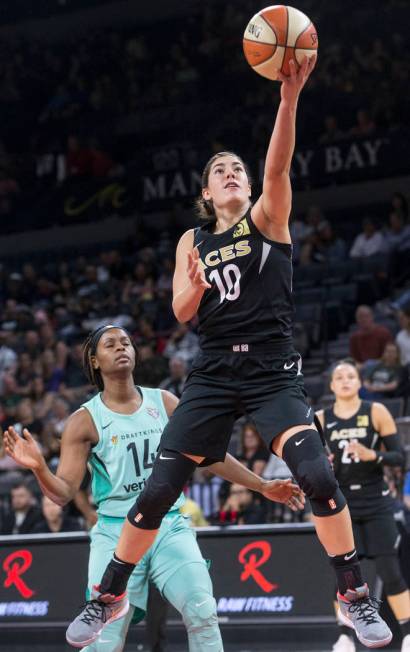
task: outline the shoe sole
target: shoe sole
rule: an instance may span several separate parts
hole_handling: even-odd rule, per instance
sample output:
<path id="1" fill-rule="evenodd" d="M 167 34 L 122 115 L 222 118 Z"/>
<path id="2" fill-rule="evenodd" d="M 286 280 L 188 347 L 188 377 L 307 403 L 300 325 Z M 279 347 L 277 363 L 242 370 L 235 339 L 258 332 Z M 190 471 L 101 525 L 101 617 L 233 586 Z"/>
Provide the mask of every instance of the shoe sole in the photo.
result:
<path id="1" fill-rule="evenodd" d="M 372 648 L 380 648 L 384 647 L 390 643 L 393 637 L 392 631 L 388 637 L 380 641 L 369 641 L 362 636 L 356 629 L 353 623 L 344 615 L 339 608 L 339 612 L 338 616 L 342 623 L 351 629 L 355 631 L 357 637 L 362 644 L 367 647 Z"/>
<path id="2" fill-rule="evenodd" d="M 86 646 L 91 644 L 97 640 L 101 633 L 104 628 L 109 624 L 121 618 L 127 614 L 129 609 L 129 601 L 127 600 L 122 609 L 117 613 L 105 622 L 98 632 L 91 638 L 85 641 L 79 642 L 72 641 L 66 634 L 66 641 L 72 646 L 80 649 Z"/>

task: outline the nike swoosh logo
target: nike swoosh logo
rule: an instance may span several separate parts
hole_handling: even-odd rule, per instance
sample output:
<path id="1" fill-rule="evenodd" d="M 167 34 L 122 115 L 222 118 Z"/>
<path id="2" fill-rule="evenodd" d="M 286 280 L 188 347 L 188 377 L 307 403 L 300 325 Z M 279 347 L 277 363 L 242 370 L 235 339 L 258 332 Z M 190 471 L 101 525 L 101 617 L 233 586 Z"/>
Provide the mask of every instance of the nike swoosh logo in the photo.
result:
<path id="1" fill-rule="evenodd" d="M 382 496 L 387 496 L 390 492 L 390 490 L 388 489 L 386 490 L 382 490 Z"/>
<path id="2" fill-rule="evenodd" d="M 288 370 L 292 368 L 295 364 L 295 362 L 292 362 L 292 363 L 288 365 L 288 363 L 285 363 L 283 368 L 286 370 Z"/>
<path id="3" fill-rule="evenodd" d="M 356 553 L 356 551 L 353 551 L 350 555 L 346 555 L 344 556 L 344 560 L 348 561 L 349 560 L 353 558 L 353 557 Z"/>
<path id="4" fill-rule="evenodd" d="M 209 599 L 205 599 L 205 600 L 199 603 L 195 603 L 195 606 L 198 608 L 205 604 L 205 603 L 209 601 Z"/>
<path id="5" fill-rule="evenodd" d="M 305 439 L 304 437 L 303 439 L 296 442 L 295 443 L 296 446 L 299 446 Z"/>
<path id="6" fill-rule="evenodd" d="M 107 424 L 103 426 L 102 425 L 102 430 L 104 430 L 110 426 L 113 422 L 112 420 L 111 422 L 110 422 Z"/>
<path id="7" fill-rule="evenodd" d="M 334 427 L 337 423 L 337 421 L 330 423 L 326 425 L 327 429 L 328 427 L 329 429 Z"/>
<path id="8" fill-rule="evenodd" d="M 162 453 L 161 451 L 159 458 L 162 460 L 175 460 L 176 458 L 171 457 L 167 457 L 162 454 Z"/>
<path id="9" fill-rule="evenodd" d="M 103 639 L 99 638 L 98 641 L 98 643 L 110 643 L 113 642 L 109 639 Z"/>

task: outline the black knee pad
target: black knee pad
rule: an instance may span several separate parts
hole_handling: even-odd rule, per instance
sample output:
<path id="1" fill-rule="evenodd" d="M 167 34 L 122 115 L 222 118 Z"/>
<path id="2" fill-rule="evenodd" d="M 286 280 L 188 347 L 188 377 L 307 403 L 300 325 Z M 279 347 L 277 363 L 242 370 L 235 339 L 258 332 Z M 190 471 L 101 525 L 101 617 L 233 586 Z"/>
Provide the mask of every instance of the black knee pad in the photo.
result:
<path id="1" fill-rule="evenodd" d="M 320 437 L 317 431 L 312 429 L 306 429 L 289 438 L 283 449 L 283 458 L 299 485 L 310 500 L 313 513 L 318 516 L 329 516 L 337 513 L 345 507 L 346 501 L 340 489 L 332 468 L 327 456 Z"/>
<path id="2" fill-rule="evenodd" d="M 134 526 L 142 529 L 151 530 L 158 529 L 163 518 L 178 498 L 197 465 L 194 461 L 177 452 L 165 449 L 160 451 L 154 463 L 153 469 L 144 489 L 127 515 L 128 521 Z"/>
<path id="3" fill-rule="evenodd" d="M 375 557 L 376 571 L 383 583 L 384 590 L 387 595 L 397 595 L 407 590 L 407 585 L 401 570 L 399 560 L 396 554 L 390 554 L 392 555 L 387 555 Z"/>

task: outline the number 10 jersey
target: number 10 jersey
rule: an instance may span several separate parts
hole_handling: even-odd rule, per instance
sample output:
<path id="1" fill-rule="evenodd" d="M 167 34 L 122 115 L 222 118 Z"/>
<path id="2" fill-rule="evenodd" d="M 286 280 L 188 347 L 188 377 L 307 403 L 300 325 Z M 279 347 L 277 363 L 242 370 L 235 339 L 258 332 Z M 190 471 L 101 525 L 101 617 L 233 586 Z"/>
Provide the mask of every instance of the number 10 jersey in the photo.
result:
<path id="1" fill-rule="evenodd" d="M 137 387 L 143 399 L 140 407 L 135 413 L 128 415 L 112 411 L 103 403 L 100 392 L 82 406 L 89 411 L 95 425 L 99 438 L 98 443 L 92 447 L 89 462 L 92 479 L 92 494 L 99 514 L 124 518 L 143 489 L 151 473 L 162 433 L 168 418 L 162 398 L 161 390 Z M 172 508 L 177 510 L 186 501 L 182 493 Z"/>
<path id="2" fill-rule="evenodd" d="M 294 310 L 292 299 L 292 244 L 274 242 L 263 236 L 254 224 L 249 211 L 238 223 L 223 233 L 215 234 L 211 232 L 211 225 L 207 224 L 195 230 L 194 243 L 198 248 L 206 278 L 212 287 L 205 291 L 198 309 L 200 344 L 203 350 L 233 345 L 290 342 L 292 335 L 292 322 Z"/>

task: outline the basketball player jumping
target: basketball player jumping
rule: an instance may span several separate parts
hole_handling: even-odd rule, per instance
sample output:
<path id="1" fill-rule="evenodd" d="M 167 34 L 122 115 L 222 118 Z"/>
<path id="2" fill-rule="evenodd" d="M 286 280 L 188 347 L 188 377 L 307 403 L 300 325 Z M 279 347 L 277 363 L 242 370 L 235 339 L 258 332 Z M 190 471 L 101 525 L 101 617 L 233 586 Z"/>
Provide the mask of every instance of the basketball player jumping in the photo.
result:
<path id="1" fill-rule="evenodd" d="M 352 518 L 354 536 L 359 557 L 374 558 L 378 576 L 382 579 L 389 604 L 402 629 L 403 637 L 401 652 L 410 652 L 410 595 L 401 571 L 398 558 L 398 545 L 400 537 L 393 515 L 393 502 L 388 488 L 383 478 L 383 465 L 403 466 L 404 458 L 394 420 L 384 405 L 359 400 L 360 380 L 354 361 L 344 360 L 334 366 L 331 376 L 331 389 L 337 399 L 333 406 L 318 413 L 333 459 L 334 470 L 342 491 L 346 498 Z M 334 652 L 355 652 L 355 645 L 349 634 L 350 630 L 344 628 L 342 619 L 340 636 L 333 648 Z"/>
<path id="2" fill-rule="evenodd" d="M 390 642 L 392 635 L 369 597 L 355 549 L 349 512 L 314 424 L 312 410 L 305 398 L 300 357 L 292 346 L 292 249 L 288 225 L 291 203 L 290 166 L 295 144 L 295 122 L 299 95 L 314 66 L 314 59 L 305 58 L 300 68 L 292 60 L 289 78 L 280 74 L 281 100 L 266 157 L 262 194 L 252 207 L 250 179 L 243 161 L 234 153 L 222 152 L 212 157 L 204 169 L 201 203 L 208 222 L 201 228 L 185 232 L 177 247 L 173 305 L 174 314 L 180 322 L 187 322 L 197 314 L 199 319 L 201 351 L 195 361 L 179 405 L 164 431 L 159 455 L 147 484 L 128 514 L 116 551 L 93 594 L 101 605 L 101 622 L 84 628 L 83 613 L 68 628 L 69 638 L 86 637 L 103 626 L 107 613 L 125 612 L 127 580 L 141 558 L 155 541 L 162 520 L 199 462 L 224 461 L 235 416 L 244 412 L 253 421 L 270 450 L 283 458 L 311 502 L 317 534 L 332 562 L 337 578 L 340 609 L 364 645 L 381 648 Z"/>
<path id="3" fill-rule="evenodd" d="M 27 430 L 21 439 L 12 427 L 4 434 L 5 450 L 20 464 L 33 470 L 43 492 L 58 504 L 65 504 L 74 496 L 81 483 L 88 460 L 92 473 L 92 491 L 98 510 L 98 522 L 91 532 L 88 584 L 90 593 L 114 553 L 125 517 L 150 477 L 156 452 L 164 426 L 178 403 L 178 399 L 167 391 L 134 387 L 135 350 L 126 331 L 109 325 L 98 329 L 86 341 L 84 349 L 84 368 L 91 383 L 101 391 L 70 417 L 63 433 L 60 462 L 56 476 L 50 472 L 37 444 Z M 188 634 L 190 652 L 219 652 L 223 650 L 212 587 L 207 567 L 198 547 L 193 530 L 179 511 L 185 499 L 181 492 L 165 516 L 154 545 L 134 570 L 128 583 L 130 608 L 123 601 L 121 613 L 114 609 L 116 618 L 98 639 L 98 630 L 91 631 L 86 639 L 69 638 L 69 642 L 76 647 L 87 645 L 83 652 L 122 652 L 130 622 L 141 620 L 145 613 L 149 578 L 182 615 Z M 285 503 L 293 509 L 303 508 L 304 498 L 299 488 L 289 480 L 265 482 L 228 454 L 224 463 L 216 463 L 211 469 L 226 479 L 243 484 L 270 499 Z M 101 623 L 102 613 L 110 623 L 111 613 L 96 600 L 88 600 L 83 615 L 83 624 L 86 628 L 92 623 Z"/>

